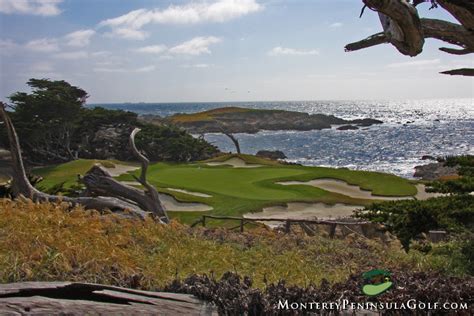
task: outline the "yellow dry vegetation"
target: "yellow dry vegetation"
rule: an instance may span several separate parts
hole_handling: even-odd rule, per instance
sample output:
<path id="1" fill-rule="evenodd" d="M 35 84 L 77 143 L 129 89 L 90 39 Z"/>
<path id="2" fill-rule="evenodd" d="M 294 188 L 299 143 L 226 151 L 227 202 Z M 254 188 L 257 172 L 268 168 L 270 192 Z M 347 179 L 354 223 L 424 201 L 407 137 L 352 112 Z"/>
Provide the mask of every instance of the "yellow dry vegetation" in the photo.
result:
<path id="1" fill-rule="evenodd" d="M 206 230 L 187 226 L 174 222 L 169 225 L 162 225 L 150 220 L 143 221 L 120 218 L 113 214 L 102 215 L 97 212 L 76 208 L 71 209 L 67 204 L 35 203 L 27 200 L 17 201 L 2 199 L 0 203 L 0 282 L 39 281 L 83 281 L 155 290 L 171 282 L 175 277 L 184 278 L 192 274 L 213 274 L 218 277 L 228 270 L 253 277 L 255 286 L 262 288 L 264 277 L 271 283 L 285 278 L 288 284 L 306 285 L 312 282 L 318 283 L 324 278 L 331 282 L 344 280 L 352 273 L 362 272 L 372 268 L 423 270 L 433 269 L 432 262 L 415 251 L 405 254 L 397 244 L 385 246 L 380 243 L 355 237 L 344 240 L 334 240 L 321 237 L 309 237 L 301 235 L 286 235 L 262 228 L 242 234 L 223 229 Z"/>

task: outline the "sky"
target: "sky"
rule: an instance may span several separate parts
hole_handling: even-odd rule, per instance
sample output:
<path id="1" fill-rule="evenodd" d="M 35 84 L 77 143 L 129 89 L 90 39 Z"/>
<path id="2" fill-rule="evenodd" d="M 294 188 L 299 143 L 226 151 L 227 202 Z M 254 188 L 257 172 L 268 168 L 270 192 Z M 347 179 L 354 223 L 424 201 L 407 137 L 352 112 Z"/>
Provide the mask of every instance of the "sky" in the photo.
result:
<path id="1" fill-rule="evenodd" d="M 439 71 L 463 67 L 474 67 L 474 57 L 470 56 L 454 56 L 439 51 L 438 47 L 447 45 L 435 40 L 427 40 L 422 54 L 413 58 L 401 55 L 390 45 L 382 45 L 351 53 L 344 52 L 344 45 L 381 31 L 381 27 L 376 13 L 368 10 L 359 18 L 362 2 L 353 0 L 100 0 L 0 0 L 0 99 L 4 100 L 15 91 L 29 91 L 26 83 L 29 78 L 49 78 L 53 80 L 65 80 L 89 92 L 89 103 L 154 102 L 214 102 L 239 101 L 390 99 L 456 98 L 474 98 L 474 78 L 440 75 Z M 455 21 L 441 9 L 429 10 L 429 3 L 418 6 L 421 16 Z"/>

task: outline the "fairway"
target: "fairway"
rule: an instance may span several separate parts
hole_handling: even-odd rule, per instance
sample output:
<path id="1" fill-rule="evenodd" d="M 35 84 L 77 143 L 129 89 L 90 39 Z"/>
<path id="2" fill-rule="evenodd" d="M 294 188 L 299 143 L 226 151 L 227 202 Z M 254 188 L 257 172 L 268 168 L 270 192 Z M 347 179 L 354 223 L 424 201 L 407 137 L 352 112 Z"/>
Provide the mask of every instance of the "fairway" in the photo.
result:
<path id="1" fill-rule="evenodd" d="M 235 168 L 226 165 L 210 166 L 206 162 L 185 164 L 155 163 L 148 168 L 148 180 L 162 192 L 172 195 L 179 201 L 204 203 L 213 207 L 207 214 L 240 216 L 246 213 L 260 211 L 265 207 L 277 205 L 284 205 L 289 202 L 320 202 L 328 204 L 343 203 L 353 205 L 369 205 L 370 200 L 353 198 L 339 193 L 330 192 L 316 187 L 305 185 L 282 185 L 276 183 L 282 181 L 308 181 L 316 179 L 335 179 L 344 181 L 370 191 L 375 195 L 394 196 L 413 196 L 417 192 L 416 187 L 407 180 L 393 175 L 381 173 L 330 168 L 278 164 L 274 162 L 252 156 L 240 155 L 239 158 L 248 163 L 259 164 L 263 166 L 256 168 Z M 61 165 L 37 169 L 35 173 L 46 179 L 40 183 L 40 188 L 47 189 L 64 181 L 67 186 L 75 183 L 77 174 L 84 174 L 98 160 L 78 160 Z M 191 222 L 204 213 L 200 212 L 170 212 L 171 216 L 185 222 Z M 205 194 L 209 196 L 198 196 L 169 189 L 180 189 Z M 123 174 L 117 178 L 122 181 L 133 181 L 131 174 Z M 216 159 L 213 161 L 224 161 L 231 156 Z"/>

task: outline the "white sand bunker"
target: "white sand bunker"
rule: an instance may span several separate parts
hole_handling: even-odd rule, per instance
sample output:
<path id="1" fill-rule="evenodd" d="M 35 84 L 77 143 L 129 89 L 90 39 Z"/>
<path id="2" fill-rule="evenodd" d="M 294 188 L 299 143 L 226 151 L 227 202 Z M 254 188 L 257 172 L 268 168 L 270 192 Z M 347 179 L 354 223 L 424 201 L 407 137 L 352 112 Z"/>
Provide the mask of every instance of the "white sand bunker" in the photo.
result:
<path id="1" fill-rule="evenodd" d="M 417 194 L 415 196 L 416 199 L 421 200 L 428 200 L 426 199 L 437 197 L 446 196 L 449 194 L 426 192 L 426 186 L 423 184 L 417 184 L 416 186 L 417 190 Z"/>
<path id="2" fill-rule="evenodd" d="M 347 218 L 353 214 L 354 210 L 363 208 L 364 206 L 340 204 L 331 205 L 323 203 L 311 203 L 295 202 L 293 203 L 289 203 L 285 206 L 275 206 L 264 208 L 262 212 L 245 214 L 244 217 L 249 218 L 260 218 L 283 219 L 326 219 Z"/>
<path id="3" fill-rule="evenodd" d="M 109 172 L 112 177 L 117 177 L 123 174 L 140 169 L 140 167 L 136 166 L 125 165 L 119 164 L 114 164 L 115 167 L 108 167 L 104 166 L 101 164 L 102 167 Z"/>
<path id="4" fill-rule="evenodd" d="M 259 164 L 249 164 L 240 158 L 234 157 L 222 162 L 212 162 L 206 163 L 207 165 L 212 166 L 218 166 L 229 165 L 235 168 L 255 168 L 263 166 Z"/>
<path id="5" fill-rule="evenodd" d="M 190 191 L 182 189 L 168 188 L 166 189 L 171 191 L 183 193 L 190 195 L 196 196 L 198 197 L 211 198 L 212 196 L 210 195 L 198 192 Z"/>
<path id="6" fill-rule="evenodd" d="M 316 179 L 306 182 L 298 181 L 294 181 L 278 182 L 276 183 L 283 185 L 308 185 L 316 187 L 330 192 L 342 194 L 353 198 L 362 199 L 387 200 L 396 200 L 413 199 L 414 197 L 418 199 L 423 200 L 433 197 L 439 196 L 439 194 L 427 193 L 424 185 L 417 185 L 416 187 L 418 191 L 415 196 L 406 196 L 402 197 L 386 196 L 373 195 L 371 191 L 361 189 L 359 186 L 349 184 L 345 181 L 333 179 Z"/>
<path id="7" fill-rule="evenodd" d="M 211 206 L 201 203 L 190 203 L 177 201 L 173 196 L 166 194 L 159 193 L 159 197 L 166 211 L 170 211 L 193 212 L 202 212 L 209 211 L 213 209 Z"/>

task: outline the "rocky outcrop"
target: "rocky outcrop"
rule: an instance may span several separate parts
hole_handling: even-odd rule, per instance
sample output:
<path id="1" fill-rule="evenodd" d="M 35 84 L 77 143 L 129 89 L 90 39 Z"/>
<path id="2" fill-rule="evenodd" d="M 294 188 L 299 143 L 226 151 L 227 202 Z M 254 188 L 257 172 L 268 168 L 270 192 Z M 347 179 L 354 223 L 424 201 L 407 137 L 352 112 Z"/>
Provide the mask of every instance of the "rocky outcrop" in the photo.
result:
<path id="1" fill-rule="evenodd" d="M 274 151 L 261 150 L 256 153 L 256 156 L 264 158 L 268 158 L 274 160 L 286 159 L 287 158 L 285 154 L 281 151 L 278 150 Z"/>
<path id="2" fill-rule="evenodd" d="M 347 130 L 356 130 L 360 129 L 356 126 L 352 125 L 343 125 L 339 127 L 338 126 L 337 130 L 342 130 L 340 131 Z"/>
<path id="3" fill-rule="evenodd" d="M 183 128 L 189 132 L 197 134 L 210 133 L 219 133 L 224 130 L 228 133 L 255 133 L 262 130 L 296 130 L 303 131 L 327 129 L 334 125 L 345 125 L 349 124 L 359 126 L 369 126 L 375 124 L 381 124 L 382 122 L 378 120 L 372 119 L 345 120 L 332 115 L 316 114 L 311 115 L 307 113 L 291 111 L 251 109 L 234 107 L 226 107 L 208 111 L 190 114 L 177 114 L 163 119 L 150 116 L 142 117 L 145 120 L 157 124 L 164 122 L 176 125 Z"/>
<path id="4" fill-rule="evenodd" d="M 458 171 L 456 166 L 447 166 L 442 161 L 438 163 L 431 163 L 426 165 L 416 166 L 415 169 L 414 177 L 418 177 L 424 180 L 435 180 L 444 177 L 458 176 Z"/>

